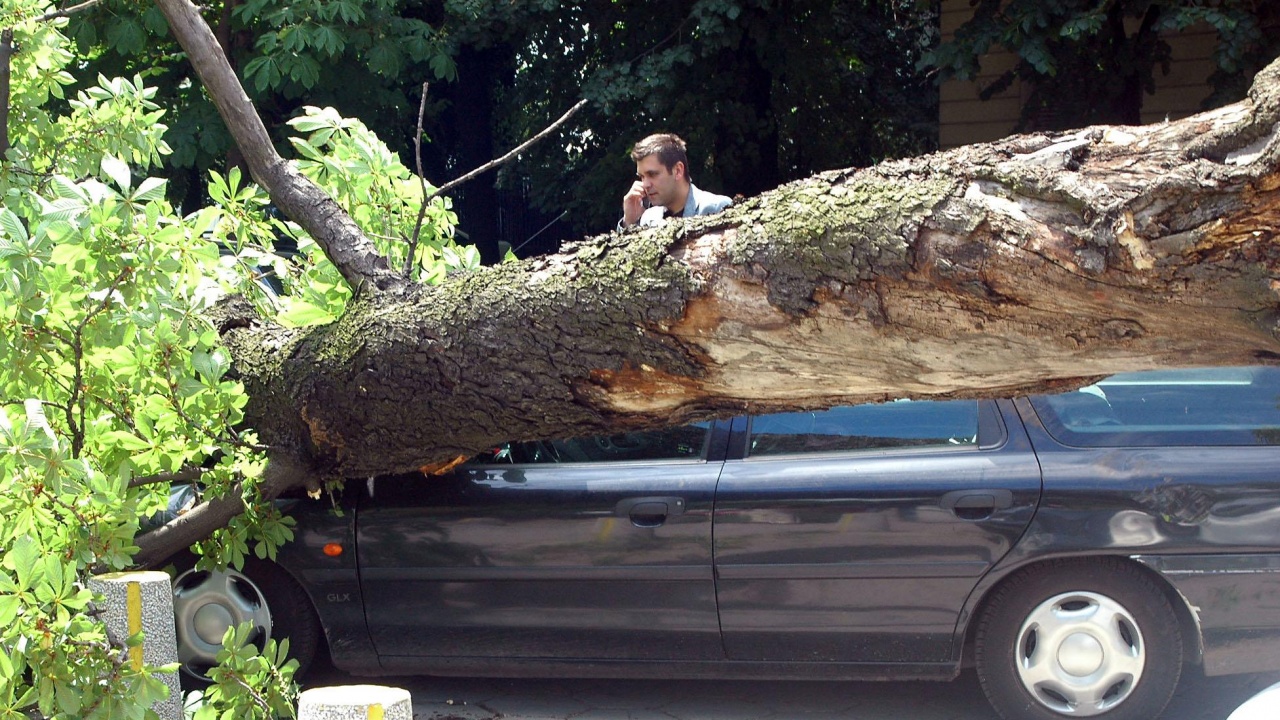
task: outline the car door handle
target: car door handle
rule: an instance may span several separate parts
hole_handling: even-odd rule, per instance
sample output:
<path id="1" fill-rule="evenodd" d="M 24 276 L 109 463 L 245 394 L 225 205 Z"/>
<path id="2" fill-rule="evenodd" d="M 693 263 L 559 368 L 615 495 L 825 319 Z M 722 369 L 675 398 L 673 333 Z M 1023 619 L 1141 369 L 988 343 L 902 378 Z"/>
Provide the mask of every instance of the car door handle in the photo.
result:
<path id="1" fill-rule="evenodd" d="M 624 499 L 617 504 L 615 511 L 617 515 L 628 517 L 632 524 L 637 527 L 647 528 L 658 527 L 665 523 L 668 518 L 682 514 L 685 508 L 685 502 L 683 498 L 677 497 L 641 497 Z"/>
<path id="2" fill-rule="evenodd" d="M 953 491 L 945 494 L 942 498 L 941 503 L 942 507 L 952 511 L 958 518 L 968 520 L 980 520 L 988 518 L 998 509 L 1007 509 L 1013 504 L 1012 491 L 1005 489 L 986 489 L 984 490 L 971 490 Z"/>

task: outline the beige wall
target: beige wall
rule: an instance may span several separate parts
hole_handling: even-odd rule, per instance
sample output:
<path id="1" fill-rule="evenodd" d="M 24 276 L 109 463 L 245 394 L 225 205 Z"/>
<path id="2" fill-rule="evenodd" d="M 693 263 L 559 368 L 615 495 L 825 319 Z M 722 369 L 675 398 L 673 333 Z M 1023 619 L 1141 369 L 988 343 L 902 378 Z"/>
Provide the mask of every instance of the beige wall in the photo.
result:
<path id="1" fill-rule="evenodd" d="M 1012 133 L 1028 90 L 1016 79 L 1006 91 L 984 102 L 978 99 L 979 88 L 986 86 L 1014 65 L 1015 55 L 1002 51 L 984 55 L 980 62 L 980 72 L 976 82 L 947 81 L 940 89 L 939 147 L 945 149 L 962 145 L 999 139 Z M 1207 27 L 1202 30 L 1192 29 L 1166 38 L 1172 49 L 1172 60 L 1168 76 L 1155 71 L 1156 94 L 1143 96 L 1142 123 L 1149 123 L 1184 117 L 1198 111 L 1202 100 L 1211 93 L 1207 80 L 1213 69 L 1212 52 L 1216 42 L 1214 32 Z M 957 28 L 972 15 L 968 0 L 941 0 L 941 30 L 944 41 L 950 39 Z"/>

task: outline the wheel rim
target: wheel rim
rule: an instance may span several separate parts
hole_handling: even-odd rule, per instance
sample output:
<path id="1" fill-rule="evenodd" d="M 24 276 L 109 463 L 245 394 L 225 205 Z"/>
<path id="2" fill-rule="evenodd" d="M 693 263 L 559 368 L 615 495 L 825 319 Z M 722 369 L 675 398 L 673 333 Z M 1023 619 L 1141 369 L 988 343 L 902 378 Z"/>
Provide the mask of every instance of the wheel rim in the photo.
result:
<path id="1" fill-rule="evenodd" d="M 270 638 L 272 623 L 270 609 L 260 588 L 246 576 L 233 570 L 215 572 L 188 570 L 174 579 L 173 599 L 178 657 L 182 672 L 186 675 L 207 681 L 207 671 L 216 665 L 216 656 L 222 648 L 222 638 L 227 628 L 249 621 L 255 629 L 250 640 L 261 649 Z"/>
<path id="2" fill-rule="evenodd" d="M 1033 609 L 1018 632 L 1015 654 L 1017 672 L 1025 690 L 1043 706 L 1060 714 L 1076 717 L 1099 715 L 1123 703 L 1133 692 L 1142 676 L 1146 661 L 1145 645 L 1138 624 L 1127 609 L 1112 598 L 1093 592 L 1069 592 L 1052 597 Z"/>

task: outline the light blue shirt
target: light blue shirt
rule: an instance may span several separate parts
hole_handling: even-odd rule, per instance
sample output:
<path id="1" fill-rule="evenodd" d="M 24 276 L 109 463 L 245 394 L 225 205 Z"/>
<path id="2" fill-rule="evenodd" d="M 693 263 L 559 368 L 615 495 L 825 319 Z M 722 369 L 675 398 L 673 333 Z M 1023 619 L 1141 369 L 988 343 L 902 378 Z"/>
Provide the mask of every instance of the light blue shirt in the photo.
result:
<path id="1" fill-rule="evenodd" d="M 701 190 L 691 183 L 684 210 L 678 217 L 690 217 L 716 214 L 732 204 L 732 198 Z M 664 222 L 667 216 L 667 209 L 663 206 L 656 206 L 646 209 L 636 224 L 641 227 L 650 227 L 660 225 Z M 619 220 L 618 229 L 620 230 L 625 226 Z"/>

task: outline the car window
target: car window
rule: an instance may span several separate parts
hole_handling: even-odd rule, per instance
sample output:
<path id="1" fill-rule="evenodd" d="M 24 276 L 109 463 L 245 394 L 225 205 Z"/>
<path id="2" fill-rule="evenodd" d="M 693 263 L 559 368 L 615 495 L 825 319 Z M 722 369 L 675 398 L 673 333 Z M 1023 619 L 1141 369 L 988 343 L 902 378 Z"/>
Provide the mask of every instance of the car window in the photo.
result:
<path id="1" fill-rule="evenodd" d="M 562 463 L 569 462 L 604 462 L 670 460 L 696 460 L 704 458 L 709 440 L 711 423 L 706 422 L 651 431 L 639 431 L 563 440 L 509 442 L 471 459 L 469 465 Z"/>
<path id="2" fill-rule="evenodd" d="M 1280 445 L 1280 367 L 1230 367 L 1174 370 L 1119 374 L 1073 392 L 1031 398 L 1033 404 L 1051 435 L 1065 444 L 1086 447 L 1185 445 Z"/>
<path id="3" fill-rule="evenodd" d="M 948 447 L 976 445 L 978 432 L 978 402 L 971 400 L 943 401 L 915 401 L 901 400 L 887 403 L 839 407 L 824 411 L 776 414 L 753 417 L 750 424 L 749 456 L 764 456 L 799 453 L 839 452 L 906 447 L 944 446 Z"/>

